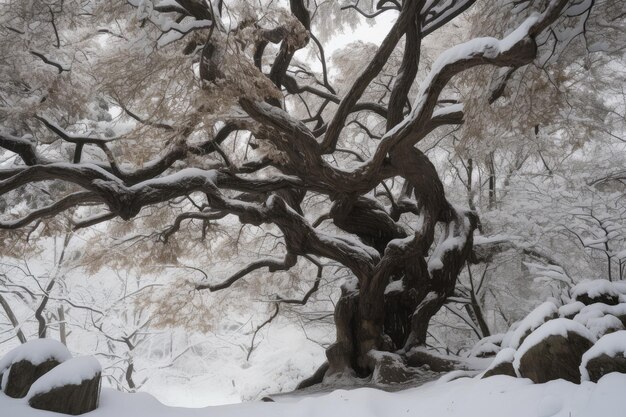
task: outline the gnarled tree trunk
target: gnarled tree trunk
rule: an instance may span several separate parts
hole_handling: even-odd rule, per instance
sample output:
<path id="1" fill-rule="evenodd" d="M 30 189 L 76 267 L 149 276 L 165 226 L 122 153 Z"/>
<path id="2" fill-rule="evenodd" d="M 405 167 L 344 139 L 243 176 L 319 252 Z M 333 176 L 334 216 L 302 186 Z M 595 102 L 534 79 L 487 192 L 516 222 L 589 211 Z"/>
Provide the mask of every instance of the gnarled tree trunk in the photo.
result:
<path id="1" fill-rule="evenodd" d="M 31 122 L 42 123 L 54 138 L 75 145 L 73 162 L 45 158 L 40 150 L 45 141 L 30 141 L 36 132 L 23 120 L 20 128 L 0 129 L 0 147 L 20 156 L 22 163 L 0 171 L 0 196 L 35 182 L 64 182 L 81 191 L 49 194 L 54 202 L 16 219 L 0 220 L 0 229 L 15 229 L 78 206 L 101 205 L 101 214 L 75 222 L 76 229 L 116 218 L 131 220 L 146 206 L 166 206 L 172 201 L 187 198 L 193 203 L 184 207 L 168 229 L 157 234 L 165 242 L 186 220 L 217 221 L 229 215 L 248 225 L 272 224 L 281 230 L 285 251 L 282 258 L 271 257 L 256 260 L 218 284 L 196 283 L 196 290 L 222 291 L 252 272 L 266 267 L 271 272 L 290 270 L 302 256 L 323 269 L 317 258 L 326 258 L 350 270 L 355 280 L 344 288 L 336 309 L 337 342 L 328 349 L 328 375 L 347 373 L 363 376 L 373 373 L 373 351 L 406 352 L 425 343 L 429 322 L 452 293 L 458 276 L 471 251 L 477 215 L 453 208 L 446 198 L 444 188 L 431 161 L 415 146 L 437 128 L 463 124 L 464 104 L 441 96 L 452 78 L 474 67 L 490 65 L 506 69 L 505 83 L 516 69 L 532 62 L 537 56 L 537 38 L 560 18 L 569 0 L 530 1 L 522 10 L 543 7 L 502 39 L 483 37 L 456 46 L 435 61 L 415 97 L 408 97 L 418 72 L 421 41 L 472 7 L 476 0 L 423 1 L 417 0 L 377 2 L 382 11 L 396 9 L 397 17 L 380 46 L 341 97 L 331 85 L 322 46 L 311 32 L 319 29 L 308 1 L 289 0 L 291 17 L 280 24 L 229 13 L 228 28 L 222 23 L 222 2 L 179 0 L 155 6 L 148 14 L 140 5 L 142 39 L 152 39 L 176 41 L 187 37 L 182 57 L 162 61 L 146 75 L 144 66 L 135 80 L 155 76 L 155 86 L 177 74 L 194 74 L 193 82 L 182 81 L 174 90 L 138 88 L 129 81 L 127 95 L 122 87 L 110 98 L 142 127 L 133 134 L 158 135 L 163 141 L 162 154 L 130 170 L 119 152 L 127 152 L 110 138 L 72 134 L 39 114 Z M 377 140 L 369 155 L 341 147 L 353 115 L 360 113 L 384 119 L 385 132 L 371 138 Z M 308 221 L 304 203 L 306 194 L 322 196 L 333 203 L 330 212 L 324 215 L 350 237 L 330 235 Z M 253 161 L 245 155 L 228 155 L 219 145 L 237 131 L 248 132 L 251 141 L 270 144 L 271 151 Z M 380 77 L 402 38 L 406 40 L 402 60 L 390 94 L 373 99 L 368 88 Z M 322 66 L 321 83 L 314 73 L 291 63 L 295 53 L 314 39 Z M 127 108 L 128 102 L 140 107 L 142 102 L 159 102 L 158 115 L 175 114 L 172 124 L 145 120 Z M 96 146 L 106 158 L 92 163 L 81 163 L 81 151 Z M 122 35 L 118 47 L 140 57 L 152 48 L 136 48 Z M 412 230 L 405 230 L 397 220 L 406 212 L 418 215 Z M 221 91 L 230 91 L 234 97 L 226 98 L 228 109 L 212 108 L 209 102 L 223 100 Z M 46 297 L 37 311 L 42 336 L 45 332 Z M 390 209 L 375 199 L 378 187 L 385 189 L 391 202 Z M 386 181 L 404 181 L 400 197 L 396 200 Z M 355 155 L 360 163 L 344 166 L 340 152 Z M 265 49 L 268 44 L 280 44 L 270 66 Z M 300 103 L 302 99 L 308 118 L 290 110 Z M 61 72 L 78 69 L 79 61 L 69 69 L 46 59 Z M 489 100 L 496 100 L 505 89 L 501 84 Z M 125 70 L 117 70 L 110 77 L 126 78 Z M 188 32 L 178 30 L 183 19 L 190 28 Z M 211 153 L 217 153 L 221 158 L 209 163 Z M 155 17 L 162 23 L 142 25 Z M 140 111 L 155 112 L 145 105 Z"/>
<path id="2" fill-rule="evenodd" d="M 362 197 L 351 200 L 337 200 L 332 213 L 336 224 L 345 230 L 356 234 L 365 242 L 376 248 L 382 248 L 381 260 L 372 273 L 357 277 L 358 284 L 351 287 L 344 287 L 335 312 L 335 319 L 337 327 L 337 342 L 329 348 L 327 355 L 330 365 L 327 375 L 354 371 L 359 377 L 371 374 L 374 365 L 370 356 L 371 351 L 405 352 L 416 346 L 424 344 L 430 319 L 437 313 L 454 290 L 457 278 L 472 250 L 472 236 L 478 222 L 477 216 L 471 212 L 459 213 L 446 201 L 442 185 L 432 164 L 421 152 L 412 148 L 392 154 L 392 161 L 411 185 L 418 200 L 423 202 L 419 208 L 421 225 L 413 236 L 408 236 L 385 217 L 376 215 L 373 205 Z M 437 223 L 444 225 L 439 242 L 432 249 Z M 432 248 L 429 263 L 426 258 Z"/>

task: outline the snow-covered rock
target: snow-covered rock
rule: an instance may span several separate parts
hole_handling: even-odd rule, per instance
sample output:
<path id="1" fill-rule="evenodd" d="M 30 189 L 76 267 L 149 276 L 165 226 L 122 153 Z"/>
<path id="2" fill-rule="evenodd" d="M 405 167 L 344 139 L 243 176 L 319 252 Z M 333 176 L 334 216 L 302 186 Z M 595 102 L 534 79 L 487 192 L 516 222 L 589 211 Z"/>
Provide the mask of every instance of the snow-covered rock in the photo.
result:
<path id="1" fill-rule="evenodd" d="M 514 359 L 515 350 L 511 348 L 506 348 L 499 351 L 492 363 L 487 370 L 483 374 L 482 378 L 485 378 L 497 375 L 506 375 L 516 377 L 516 373 L 512 363 Z"/>
<path id="2" fill-rule="evenodd" d="M 571 289 L 571 294 L 572 298 L 585 304 L 586 305 L 590 305 L 596 303 L 601 303 L 609 305 L 615 305 L 619 303 L 620 299 L 620 294 L 619 287 L 615 286 L 612 282 L 602 279 L 596 280 L 586 280 L 579 283 Z"/>
<path id="3" fill-rule="evenodd" d="M 592 348 L 587 351 L 582 357 L 580 368 L 581 378 L 582 381 L 591 381 L 596 382 L 605 375 L 614 372 L 626 373 L 626 331 L 622 330 L 604 336 L 597 341 Z"/>
<path id="4" fill-rule="evenodd" d="M 71 358 L 71 354 L 65 345 L 58 341 L 44 338 L 45 339 L 35 339 L 24 344 L 18 346 L 7 353 L 0 360 L 0 374 L 8 369 L 12 364 L 23 360 L 27 360 L 34 365 L 38 365 L 50 359 L 54 359 L 59 362 L 63 362 Z"/>
<path id="5" fill-rule="evenodd" d="M 576 302 L 569 303 L 559 307 L 558 311 L 559 317 L 571 319 L 575 316 L 584 308 L 585 308 L 585 304 L 579 301 L 574 301 Z"/>
<path id="6" fill-rule="evenodd" d="M 619 330 L 623 330 L 624 326 L 621 320 L 610 314 L 608 314 L 601 317 L 592 318 L 587 321 L 586 326 L 590 331 L 596 338 L 600 338 L 605 335 Z"/>
<path id="7" fill-rule="evenodd" d="M 613 288 L 619 292 L 621 296 L 622 295 L 626 295 L 626 281 L 622 280 L 623 281 L 616 281 L 611 284 L 613 284 Z M 624 300 L 620 302 L 626 302 L 626 300 Z"/>
<path id="8" fill-rule="evenodd" d="M 558 309 L 554 302 L 546 301 L 537 307 L 532 311 L 521 321 L 517 327 L 506 334 L 501 344 L 502 348 L 507 347 L 517 349 L 528 335 L 548 321 L 557 317 L 558 317 Z"/>
<path id="9" fill-rule="evenodd" d="M 485 337 L 478 342 L 474 346 L 471 350 L 469 354 L 470 357 L 476 357 L 483 358 L 496 356 L 496 355 L 501 349 L 501 345 L 505 334 L 496 334 L 489 336 Z"/>
<path id="10" fill-rule="evenodd" d="M 513 365 L 517 375 L 525 378 L 529 378 L 536 383 L 542 383 L 561 378 L 576 383 L 580 382 L 580 374 L 579 367 L 582 356 L 593 344 L 596 338 L 588 329 L 581 324 L 572 320 L 561 318 L 546 322 L 527 337 L 514 355 Z"/>
<path id="11" fill-rule="evenodd" d="M 626 303 L 622 303 L 615 305 L 609 305 L 601 303 L 597 303 L 585 307 L 572 319 L 586 326 L 588 325 L 591 320 L 604 317 L 606 315 L 612 315 L 619 319 L 625 327 L 626 325 Z"/>
<path id="12" fill-rule="evenodd" d="M 0 362 L 0 371 L 3 375 L 2 380 L 2 390 L 8 395 L 15 398 L 21 398 L 25 396 L 34 382 L 53 368 L 71 358 L 69 350 L 60 342 L 50 339 L 36 339 L 21 345 L 6 354 Z"/>
<path id="13" fill-rule="evenodd" d="M 69 385 L 78 385 L 87 380 L 92 379 L 102 372 L 102 368 L 98 360 L 90 356 L 84 356 L 71 359 L 61 364 L 37 380 L 31 387 L 26 398 L 29 399 L 36 395 L 48 392 L 53 389 Z"/>
<path id="14" fill-rule="evenodd" d="M 82 414 L 96 409 L 99 401 L 102 369 L 100 364 L 94 357 L 78 357 L 67 361 L 59 365 L 37 380 L 31 387 L 26 397 L 30 406 L 39 409 L 74 415 Z"/>

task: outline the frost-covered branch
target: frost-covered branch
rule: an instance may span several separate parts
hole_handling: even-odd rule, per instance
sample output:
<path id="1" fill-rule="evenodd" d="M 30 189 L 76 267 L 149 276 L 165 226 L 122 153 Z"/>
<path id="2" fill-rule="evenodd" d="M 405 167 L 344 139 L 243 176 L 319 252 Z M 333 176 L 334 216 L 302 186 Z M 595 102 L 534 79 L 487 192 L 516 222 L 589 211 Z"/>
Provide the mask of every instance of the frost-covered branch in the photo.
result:
<path id="1" fill-rule="evenodd" d="M 290 254 L 286 254 L 283 260 L 271 258 L 255 261 L 218 284 L 199 284 L 194 287 L 198 290 L 202 290 L 207 289 L 212 292 L 222 290 L 229 287 L 249 274 L 263 268 L 268 268 L 268 272 L 282 271 L 287 270 L 296 265 L 297 257 Z"/>
<path id="2" fill-rule="evenodd" d="M 37 220 L 47 217 L 53 216 L 63 211 L 82 205 L 89 203 L 103 203 L 102 199 L 92 192 L 78 192 L 69 195 L 54 203 L 45 207 L 33 211 L 21 218 L 13 220 L 0 220 L 0 229 L 15 229 L 23 227 Z"/>

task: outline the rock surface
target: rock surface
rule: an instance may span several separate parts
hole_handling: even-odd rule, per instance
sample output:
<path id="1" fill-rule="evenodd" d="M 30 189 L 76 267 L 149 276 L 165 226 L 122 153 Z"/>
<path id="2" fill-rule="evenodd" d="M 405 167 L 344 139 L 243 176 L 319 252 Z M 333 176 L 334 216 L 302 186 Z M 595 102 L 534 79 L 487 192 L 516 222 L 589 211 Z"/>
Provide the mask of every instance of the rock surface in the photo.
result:
<path id="1" fill-rule="evenodd" d="M 484 373 L 482 378 L 487 378 L 491 376 L 500 375 L 505 375 L 513 377 L 517 377 L 513 364 L 515 350 L 511 348 L 505 348 L 498 353 L 490 365 Z"/>
<path id="2" fill-rule="evenodd" d="M 101 374 L 97 373 L 93 378 L 84 381 L 79 384 L 71 384 L 53 388 L 49 391 L 36 394 L 28 399 L 29 405 L 34 408 L 44 410 L 73 415 L 83 414 L 94 410 L 98 407 L 101 385 Z"/>
<path id="3" fill-rule="evenodd" d="M 587 294 L 582 294 L 576 297 L 576 301 L 581 302 L 586 305 L 589 305 L 597 303 L 601 303 L 609 305 L 617 305 L 619 302 L 619 298 L 616 296 L 605 294 L 600 295 L 595 297 L 591 297 Z"/>
<path id="4" fill-rule="evenodd" d="M 510 362 L 503 362 L 487 370 L 484 374 L 482 378 L 487 378 L 493 376 L 500 375 L 504 375 L 513 377 L 517 377 L 512 363 Z"/>
<path id="5" fill-rule="evenodd" d="M 0 374 L 3 374 L 2 389 L 7 395 L 16 398 L 21 398 L 25 396 L 34 382 L 43 375 L 61 363 L 65 362 L 71 358 L 71 354 L 65 345 L 58 341 L 51 339 L 42 338 L 29 341 L 16 347 L 3 356 L 0 360 Z"/>
<path id="6" fill-rule="evenodd" d="M 597 341 L 592 348 L 583 355 L 580 367 L 581 376 L 583 381 L 591 381 L 596 382 L 603 376 L 613 372 L 626 373 L 626 330 L 621 330 L 604 336 Z"/>
<path id="7" fill-rule="evenodd" d="M 508 333 L 504 338 L 501 345 L 502 348 L 510 348 L 517 349 L 532 332 L 547 322 L 558 317 L 558 307 L 551 301 L 546 301 L 530 312 L 525 318 L 521 320 L 516 328 Z"/>
<path id="8" fill-rule="evenodd" d="M 620 300 L 620 288 L 610 281 L 602 279 L 597 279 L 599 280 L 585 281 L 581 282 L 572 288 L 572 297 L 576 300 L 588 306 L 596 303 L 600 303 L 608 305 L 617 305 Z"/>
<path id="9" fill-rule="evenodd" d="M 544 383 L 552 380 L 563 379 L 576 383 L 580 383 L 581 377 L 579 368 L 583 354 L 594 345 L 592 341 L 574 332 L 567 332 L 567 336 L 557 335 L 550 335 L 537 344 L 529 348 L 520 358 L 518 370 L 522 377 L 531 379 L 534 383 Z"/>
<path id="10" fill-rule="evenodd" d="M 27 360 L 23 360 L 13 363 L 9 369 L 5 387 L 3 389 L 6 395 L 15 398 L 22 398 L 26 396 L 31 386 L 35 381 L 55 367 L 59 365 L 59 362 L 53 359 L 49 359 L 37 365 L 34 365 Z"/>
<path id="11" fill-rule="evenodd" d="M 605 375 L 613 372 L 617 372 L 626 374 L 626 357 L 621 355 L 615 356 L 611 356 L 604 354 L 589 360 L 586 365 L 586 368 L 589 380 L 593 382 L 598 382 L 599 379 Z"/>

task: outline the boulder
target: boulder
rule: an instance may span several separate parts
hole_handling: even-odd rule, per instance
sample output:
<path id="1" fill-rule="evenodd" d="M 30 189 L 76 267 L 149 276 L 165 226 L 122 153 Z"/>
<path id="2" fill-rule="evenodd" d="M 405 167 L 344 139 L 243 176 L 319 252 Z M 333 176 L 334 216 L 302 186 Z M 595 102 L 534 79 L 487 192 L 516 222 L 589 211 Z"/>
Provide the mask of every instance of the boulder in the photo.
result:
<path id="1" fill-rule="evenodd" d="M 597 382 L 603 376 L 613 372 L 626 373 L 626 329 L 608 334 L 599 339 L 594 346 L 585 353 L 582 358 L 580 367 L 581 379 L 585 381 Z"/>
<path id="2" fill-rule="evenodd" d="M 57 360 L 51 359 L 38 364 L 34 364 L 25 359 L 12 364 L 8 371 L 8 375 L 4 389 L 5 394 L 14 398 L 22 398 L 26 396 L 32 384 L 42 376 L 60 364 Z"/>
<path id="3" fill-rule="evenodd" d="M 612 356 L 602 354 L 589 360 L 586 364 L 586 368 L 588 379 L 593 382 L 597 382 L 603 376 L 613 372 L 626 373 L 626 358 L 623 354 Z"/>
<path id="4" fill-rule="evenodd" d="M 579 301 L 575 301 L 564 305 L 558 308 L 558 312 L 560 317 L 569 319 L 573 319 L 584 307 L 585 309 L 585 304 Z"/>
<path id="5" fill-rule="evenodd" d="M 516 375 L 512 362 L 503 362 L 489 369 L 483 374 L 482 379 L 487 378 L 493 376 L 500 375 L 504 375 L 514 377 L 516 377 Z"/>
<path id="6" fill-rule="evenodd" d="M 617 296 L 613 296 L 605 294 L 602 294 L 596 297 L 591 297 L 587 294 L 583 294 L 576 297 L 576 300 L 581 302 L 586 305 L 590 305 L 596 303 L 601 303 L 609 305 L 616 305 L 619 303 L 619 299 Z"/>
<path id="7" fill-rule="evenodd" d="M 534 383 L 542 383 L 558 379 L 564 379 L 578 384 L 582 378 L 579 367 L 583 354 L 593 346 L 595 338 L 582 324 L 563 318 L 548 321 L 528 336 L 514 355 L 513 366 L 517 374 L 522 377 L 531 379 Z"/>
<path id="8" fill-rule="evenodd" d="M 0 361 L 0 371 L 3 375 L 2 382 L 2 390 L 9 396 L 15 398 L 22 398 L 27 394 L 32 384 L 43 375 L 61 363 L 71 358 L 71 354 L 63 344 L 57 341 L 50 339 L 35 339 L 19 346 L 8 352 Z"/>
<path id="9" fill-rule="evenodd" d="M 624 330 L 624 326 L 621 320 L 610 314 L 597 318 L 592 318 L 587 321 L 586 326 L 590 331 L 593 334 L 598 338 L 600 338 L 603 336 L 617 331 Z"/>
<path id="10" fill-rule="evenodd" d="M 620 303 L 620 304 L 613 306 L 612 306 L 607 309 L 609 314 L 611 314 L 618 318 L 622 323 L 625 328 L 626 328 L 626 303 Z"/>
<path id="11" fill-rule="evenodd" d="M 512 348 L 507 348 L 502 350 L 498 353 L 493 361 L 489 367 L 485 372 L 482 377 L 482 379 L 497 375 L 505 375 L 513 377 L 517 376 L 514 369 L 513 364 L 514 356 L 515 352 Z"/>
<path id="12" fill-rule="evenodd" d="M 98 361 L 92 357 L 82 357 L 72 359 L 58 366 L 42 377 L 33 384 L 27 395 L 27 399 L 30 406 L 37 409 L 73 415 L 78 415 L 95 410 L 98 406 L 101 387 L 101 367 Z"/>
<path id="13" fill-rule="evenodd" d="M 558 317 L 558 309 L 555 303 L 551 301 L 546 301 L 533 310 L 513 328 L 506 334 L 501 344 L 502 348 L 508 347 L 510 348 L 517 349 L 532 332 L 548 321 Z"/>
<path id="14" fill-rule="evenodd" d="M 617 305 L 620 300 L 620 293 L 619 288 L 614 285 L 610 281 L 602 279 L 590 280 L 583 281 L 572 288 L 571 293 L 573 299 L 587 305 L 598 303 L 609 305 Z"/>
<path id="15" fill-rule="evenodd" d="M 501 345 L 505 334 L 497 334 L 495 335 L 487 336 L 476 343 L 470 352 L 469 356 L 471 357 L 484 358 L 495 357 L 501 349 Z"/>

